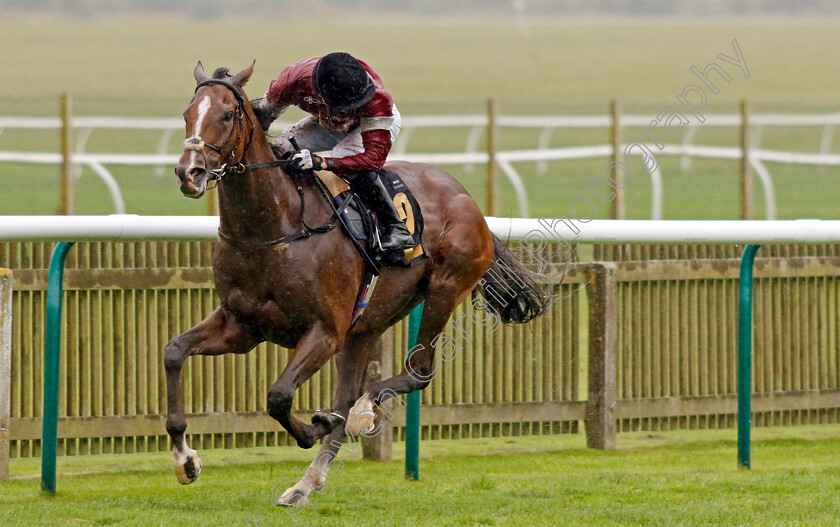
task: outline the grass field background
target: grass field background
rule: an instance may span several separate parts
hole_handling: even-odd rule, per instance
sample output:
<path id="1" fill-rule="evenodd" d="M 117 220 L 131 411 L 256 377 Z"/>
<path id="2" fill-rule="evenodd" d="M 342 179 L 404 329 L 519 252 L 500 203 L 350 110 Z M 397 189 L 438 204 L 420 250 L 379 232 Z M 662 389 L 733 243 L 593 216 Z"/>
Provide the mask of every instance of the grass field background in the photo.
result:
<path id="1" fill-rule="evenodd" d="M 412 115 L 483 113 L 488 97 L 496 98 L 501 115 L 606 114 L 610 98 L 619 98 L 625 111 L 654 117 L 690 84 L 699 82 L 688 69 L 717 61 L 733 76 L 730 83 L 721 82 L 720 93 L 709 97 L 709 111 L 735 113 L 739 99 L 749 98 L 755 112 L 825 112 L 838 110 L 836 87 L 840 84 L 840 40 L 835 21 L 671 22 L 553 22 L 533 25 L 526 35 L 513 25 L 449 21 L 444 23 L 393 21 L 342 24 L 319 21 L 319 28 L 289 20 L 242 20 L 211 22 L 148 18 L 89 21 L 21 18 L 7 24 L 0 36 L 3 49 L 0 65 L 11 78 L 0 86 L 0 115 L 58 115 L 58 93 L 71 92 L 76 115 L 179 116 L 193 91 L 192 69 L 199 58 L 208 70 L 221 65 L 241 70 L 255 58 L 258 65 L 246 91 L 252 98 L 263 94 L 271 79 L 288 63 L 341 48 L 367 60 L 382 75 L 408 122 Z M 696 160 L 691 171 L 683 173 L 676 157 L 662 155 L 666 219 L 729 219 L 737 217 L 737 161 Z M 840 169 L 767 164 L 774 178 L 780 219 L 805 217 L 838 218 L 834 197 L 840 192 Z M 554 216 L 568 211 L 569 203 L 585 190 L 582 179 L 599 177 L 608 159 L 551 163 L 547 176 L 537 175 L 533 164 L 517 164 L 528 190 L 532 216 Z M 154 177 L 153 168 L 110 168 L 122 188 L 129 212 L 143 214 L 204 214 L 207 204 L 181 198 L 169 169 L 163 178 Z M 0 204 L 1 214 L 54 213 L 58 207 L 58 168 L 47 165 L 1 164 L 0 173 L 4 183 Z M 89 138 L 87 152 L 155 152 L 159 132 L 97 131 Z M 787 127 L 764 130 L 761 147 L 808 152 L 818 151 L 821 128 Z M 467 129 L 419 131 L 411 137 L 409 152 L 463 151 Z M 103 214 L 113 212 L 103 184 L 87 169 L 78 183 L 76 213 Z M 0 135 L 0 150 L 58 151 L 57 132 L 7 130 Z M 632 218 L 650 218 L 650 184 L 640 175 L 628 187 L 628 215 Z M 607 143 L 608 130 L 555 131 L 551 147 Z M 500 131 L 499 149 L 536 148 L 540 130 L 507 130 Z M 737 146 L 737 129 L 701 127 L 694 143 Z M 471 174 L 456 166 L 449 168 L 483 204 L 484 178 L 481 166 Z M 750 72 L 750 78 L 716 58 L 720 52 L 734 57 L 731 41 L 736 38 Z M 501 215 L 518 215 L 514 192 L 502 175 Z M 760 186 L 756 183 L 756 218 L 764 218 Z M 183 138 L 177 133 L 170 143 L 170 152 L 178 152 Z M 642 130 L 626 129 L 625 140 L 632 140 Z M 291 110 L 282 119 L 294 120 L 302 115 Z M 840 137 L 834 137 L 833 150 L 840 151 Z M 597 215 L 606 218 L 606 206 Z"/>
<path id="2" fill-rule="evenodd" d="M 753 434 L 753 470 L 737 469 L 735 430 L 620 434 L 616 452 L 587 450 L 583 436 L 544 436 L 428 441 L 421 445 L 420 482 L 405 481 L 400 445 L 396 445 L 394 463 L 365 462 L 343 451 L 338 457 L 344 464 L 320 493 L 312 493 L 310 506 L 292 518 L 271 502 L 273 484 L 304 470 L 314 454 L 292 447 L 202 451 L 205 468 L 200 478 L 191 487 L 178 486 L 171 469 L 169 453 L 112 455 L 59 459 L 58 494 L 54 497 L 39 496 L 38 459 L 14 459 L 12 481 L 0 483 L 0 522 L 4 525 L 139 525 L 248 525 L 246 517 L 258 522 L 252 525 L 449 525 L 700 526 L 834 526 L 840 514 L 837 492 L 840 487 L 840 425 L 756 429 Z"/>

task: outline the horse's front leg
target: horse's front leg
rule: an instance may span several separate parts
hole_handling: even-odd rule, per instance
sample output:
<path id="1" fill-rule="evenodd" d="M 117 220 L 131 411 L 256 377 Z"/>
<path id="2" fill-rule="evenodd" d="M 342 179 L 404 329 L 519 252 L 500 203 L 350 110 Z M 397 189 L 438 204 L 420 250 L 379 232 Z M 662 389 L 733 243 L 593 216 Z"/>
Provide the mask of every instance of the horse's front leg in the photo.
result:
<path id="1" fill-rule="evenodd" d="M 296 439 L 298 446 L 305 448 L 311 448 L 317 440 L 328 434 L 344 421 L 344 416 L 335 414 L 327 415 L 319 412 L 312 416 L 312 424 L 307 425 L 291 414 L 292 403 L 296 390 L 325 364 L 343 346 L 344 334 L 319 322 L 309 329 L 298 343 L 281 375 L 268 391 L 267 409 L 270 416 L 276 420 Z"/>
<path id="2" fill-rule="evenodd" d="M 192 483 L 201 472 L 202 464 L 195 451 L 188 447 L 185 437 L 187 425 L 184 413 L 183 392 L 181 382 L 181 372 L 184 361 L 189 355 L 217 355 L 225 353 L 244 353 L 249 351 L 262 340 L 238 323 L 232 313 L 223 307 L 219 307 L 200 323 L 189 330 L 171 339 L 164 349 L 164 361 L 167 389 L 167 410 L 166 429 L 171 438 L 177 479 L 182 484 Z"/>
<path id="3" fill-rule="evenodd" d="M 273 487 L 273 495 L 278 505 L 291 507 L 298 511 L 309 504 L 309 496 L 312 491 L 319 492 L 324 488 L 327 478 L 339 473 L 343 466 L 340 461 L 338 469 L 330 475 L 330 468 L 337 456 L 345 439 L 345 427 L 340 423 L 322 442 L 321 446 L 313 461 L 295 484 L 283 491 L 283 486 L 289 481 L 285 478 Z M 380 332 L 372 332 L 367 334 L 347 337 L 343 350 L 336 355 L 335 360 L 337 371 L 337 384 L 333 404 L 333 411 L 344 417 L 361 394 L 363 380 L 373 344 L 380 337 Z M 352 451 L 358 451 L 361 437 L 351 435 Z"/>

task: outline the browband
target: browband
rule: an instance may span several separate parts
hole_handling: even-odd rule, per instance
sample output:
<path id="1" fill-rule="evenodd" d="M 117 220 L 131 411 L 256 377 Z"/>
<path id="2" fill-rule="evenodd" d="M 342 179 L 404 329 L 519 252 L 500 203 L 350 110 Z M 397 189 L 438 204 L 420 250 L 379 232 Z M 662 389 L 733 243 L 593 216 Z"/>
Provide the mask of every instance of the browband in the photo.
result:
<path id="1" fill-rule="evenodd" d="M 197 84 L 195 91 L 204 86 L 214 84 L 218 84 L 222 85 L 226 87 L 232 91 L 236 97 L 239 104 L 244 106 L 244 97 L 240 90 L 231 83 L 221 79 L 207 79 Z"/>

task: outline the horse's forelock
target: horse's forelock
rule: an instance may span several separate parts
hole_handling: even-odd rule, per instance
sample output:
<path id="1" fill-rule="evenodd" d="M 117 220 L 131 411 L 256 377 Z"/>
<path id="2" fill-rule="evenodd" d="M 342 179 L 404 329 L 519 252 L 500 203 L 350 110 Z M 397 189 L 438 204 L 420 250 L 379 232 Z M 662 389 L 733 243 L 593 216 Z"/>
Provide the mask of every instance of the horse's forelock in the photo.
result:
<path id="1" fill-rule="evenodd" d="M 216 69 L 213 73 L 212 78 L 215 79 L 224 79 L 230 77 L 229 68 L 225 67 L 221 67 Z"/>

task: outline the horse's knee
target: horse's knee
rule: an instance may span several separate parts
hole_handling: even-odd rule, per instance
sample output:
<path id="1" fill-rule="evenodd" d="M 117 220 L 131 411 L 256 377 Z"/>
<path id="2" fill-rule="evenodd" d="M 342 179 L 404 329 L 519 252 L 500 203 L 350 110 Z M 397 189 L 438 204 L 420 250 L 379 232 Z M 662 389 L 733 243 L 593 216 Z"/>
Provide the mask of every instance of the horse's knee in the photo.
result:
<path id="1" fill-rule="evenodd" d="M 183 415 L 175 415 L 171 414 L 167 416 L 166 423 L 166 428 L 167 432 L 170 436 L 174 438 L 183 435 L 187 427 L 186 420 Z"/>
<path id="2" fill-rule="evenodd" d="M 426 377 L 421 378 L 410 376 L 410 380 L 409 384 L 411 389 L 408 391 L 416 391 L 425 389 L 431 382 L 431 378 L 424 378 Z"/>
<path id="3" fill-rule="evenodd" d="M 179 335 L 171 339 L 164 348 L 164 365 L 166 370 L 180 370 L 186 357 L 188 347 L 185 341 Z"/>
<path id="4" fill-rule="evenodd" d="M 430 357 L 429 360 L 423 361 L 419 364 L 413 365 L 406 359 L 405 372 L 408 378 L 409 391 L 413 391 L 425 389 L 440 371 L 434 368 L 431 363 L 434 359 Z"/>
<path id="5" fill-rule="evenodd" d="M 294 394 L 294 390 L 282 385 L 276 385 L 269 388 L 267 399 L 267 411 L 270 416 L 276 420 L 288 415 L 291 409 Z"/>

